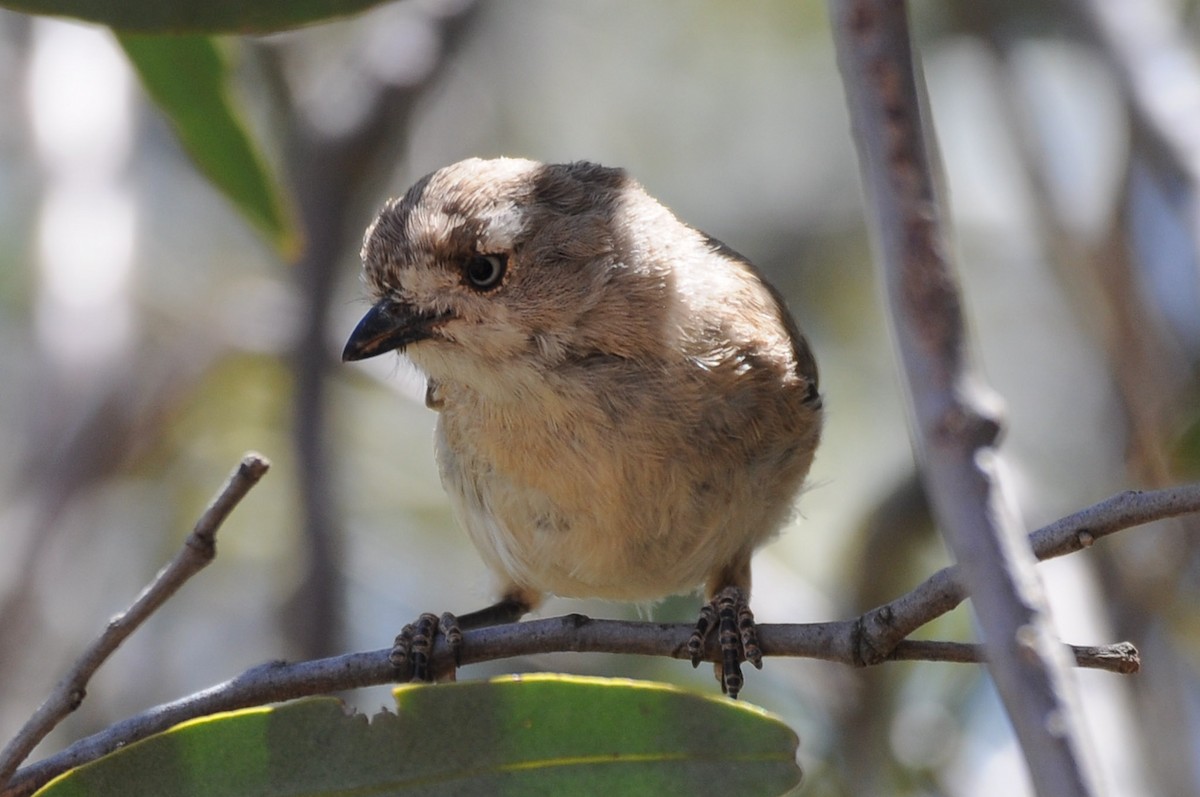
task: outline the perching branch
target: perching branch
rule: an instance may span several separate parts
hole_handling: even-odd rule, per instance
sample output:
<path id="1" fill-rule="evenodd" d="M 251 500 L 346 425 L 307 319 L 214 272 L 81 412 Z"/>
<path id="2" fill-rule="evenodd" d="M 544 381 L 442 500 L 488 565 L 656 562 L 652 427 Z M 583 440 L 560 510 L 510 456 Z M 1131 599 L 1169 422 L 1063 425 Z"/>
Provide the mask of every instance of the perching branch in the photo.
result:
<path id="1" fill-rule="evenodd" d="M 292 664 L 273 662 L 256 667 L 222 684 L 124 720 L 18 772 L 0 792 L 0 797 L 27 796 L 54 776 L 186 720 L 221 711 L 387 683 L 405 678 L 391 667 L 386 649 Z M 693 627 L 682 625 L 593 620 L 578 614 L 468 631 L 463 635 L 462 664 L 469 664 L 548 652 L 604 652 L 688 659 L 683 647 Z M 906 640 L 891 645 L 887 653 L 865 662 L 860 651 L 863 618 L 828 623 L 759 625 L 760 639 L 765 655 L 815 658 L 854 666 L 914 660 L 974 663 L 984 661 L 980 646 L 962 643 Z M 1082 549 L 1101 536 L 1148 522 L 1200 510 L 1200 483 L 1155 491 L 1122 493 L 1040 529 L 1029 538 L 1035 550 L 1043 559 Z M 1119 673 L 1136 672 L 1138 653 L 1129 642 L 1102 647 L 1072 647 L 1077 665 Z M 448 673 L 452 666 L 449 652 L 439 638 L 431 659 L 435 672 Z M 929 580 L 957 589 L 952 569 L 947 568 Z M 917 604 L 932 594 L 924 585 L 903 598 Z M 935 599 L 930 605 L 945 606 L 944 599 Z M 930 620 L 938 614 L 927 609 Z"/>
<path id="2" fill-rule="evenodd" d="M 392 682 L 398 675 L 389 662 L 389 648 L 293 664 L 275 662 L 257 666 L 228 681 L 204 691 L 152 709 L 81 740 L 61 752 L 20 771 L 0 797 L 25 797 L 55 776 L 184 721 L 211 714 L 297 698 Z M 548 652 L 603 652 L 661 656 L 689 660 L 685 646 L 693 625 L 597 620 L 574 614 L 464 632 L 462 664 L 468 664 Z M 853 664 L 851 639 L 854 623 L 845 621 L 808 624 L 765 624 L 758 627 L 764 654 L 775 656 L 800 656 Z M 980 646 L 961 643 L 906 641 L 897 647 L 890 660 L 978 663 L 984 660 Z M 1100 648 L 1071 648 L 1082 666 L 1117 672 L 1135 672 L 1138 666 L 1137 652 L 1128 642 Z M 430 659 L 435 671 L 449 672 L 453 666 L 451 654 L 440 636 Z M 714 643 L 709 653 L 712 659 L 720 655 Z"/>
<path id="3" fill-rule="evenodd" d="M 181 588 L 183 584 L 211 562 L 215 556 L 215 534 L 234 508 L 269 468 L 269 461 L 255 453 L 248 453 L 201 516 L 176 556 L 155 578 L 125 611 L 115 616 L 54 688 L 49 696 L 0 753 L 0 784 L 7 783 L 20 764 L 47 734 L 82 703 L 91 677 L 108 658 L 148 617 Z"/>
<path id="4" fill-rule="evenodd" d="M 919 100 L 919 75 L 909 39 L 906 4 L 887 0 L 830 0 L 834 37 L 867 196 L 878 265 L 887 296 L 893 333 L 909 395 L 912 434 L 934 515 L 958 563 L 983 632 L 989 668 L 1016 733 L 1038 794 L 1080 797 L 1095 794 L 1098 782 L 1079 727 L 1067 656 L 1053 634 L 1035 560 L 996 476 L 995 442 L 1001 429 L 997 412 L 979 376 L 971 371 L 960 295 L 932 173 L 938 168 L 930 150 Z"/>

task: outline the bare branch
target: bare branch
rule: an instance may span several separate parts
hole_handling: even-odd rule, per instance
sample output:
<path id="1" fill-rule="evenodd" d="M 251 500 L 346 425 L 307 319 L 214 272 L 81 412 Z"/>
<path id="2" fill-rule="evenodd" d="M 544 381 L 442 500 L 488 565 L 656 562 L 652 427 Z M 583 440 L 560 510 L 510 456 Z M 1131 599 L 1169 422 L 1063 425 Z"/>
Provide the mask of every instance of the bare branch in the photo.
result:
<path id="1" fill-rule="evenodd" d="M 975 644 L 957 642 L 904 640 L 889 655 L 890 661 L 932 661 L 954 663 L 984 663 L 986 659 L 983 647 Z M 1135 646 L 1127 641 L 1104 646 L 1068 646 L 1077 666 L 1120 674 L 1133 674 L 1140 670 L 1140 656 Z"/>
<path id="2" fill-rule="evenodd" d="M 248 453 L 201 516 L 176 556 L 155 578 L 125 611 L 113 618 L 54 688 L 52 692 L 0 754 L 0 784 L 7 783 L 19 765 L 51 730 L 82 703 L 88 683 L 95 672 L 120 645 L 132 633 L 188 580 L 211 562 L 215 555 L 215 536 L 218 529 L 234 508 L 268 469 L 269 461 L 255 453 Z"/>
<path id="3" fill-rule="evenodd" d="M 1101 538 L 1124 529 L 1158 520 L 1200 512 L 1200 484 L 1189 484 L 1149 491 L 1125 491 L 1056 521 L 1032 533 L 1029 538 L 1034 555 L 1041 561 L 1086 549 Z M 889 658 L 897 645 L 920 627 L 957 607 L 968 596 L 955 567 L 951 566 L 938 571 L 908 593 L 859 617 L 859 644 L 857 655 L 861 665 L 876 664 Z"/>
<path id="4" fill-rule="evenodd" d="M 1078 797 L 1096 793 L 1098 778 L 1079 729 L 1073 685 L 1067 675 L 1069 662 L 1049 623 L 1044 593 L 1029 546 L 995 476 L 995 443 L 1000 429 L 998 415 L 978 375 L 971 372 L 960 294 L 941 222 L 943 211 L 933 184 L 934 159 L 926 145 L 914 60 L 908 33 L 906 4 L 879 0 L 830 0 L 835 40 L 870 209 L 879 268 L 886 288 L 894 335 L 909 393 L 913 436 L 933 511 L 960 567 L 984 635 L 988 664 L 1039 793 Z"/>
<path id="5" fill-rule="evenodd" d="M 1033 533 L 1030 539 L 1035 555 L 1041 560 L 1053 558 L 1088 548 L 1098 539 L 1124 529 L 1158 520 L 1200 512 L 1200 484 L 1188 484 L 1147 491 L 1126 491 L 1063 518 Z"/>

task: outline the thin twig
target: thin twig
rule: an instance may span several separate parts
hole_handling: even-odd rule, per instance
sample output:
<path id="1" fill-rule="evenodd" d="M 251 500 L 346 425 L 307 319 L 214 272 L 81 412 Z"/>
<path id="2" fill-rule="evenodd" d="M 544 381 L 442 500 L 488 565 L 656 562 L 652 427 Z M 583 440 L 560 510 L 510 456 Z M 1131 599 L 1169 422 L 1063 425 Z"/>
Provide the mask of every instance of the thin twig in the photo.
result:
<path id="1" fill-rule="evenodd" d="M 1155 490 L 1141 491 L 1125 491 L 1045 526 L 1031 535 L 1031 542 L 1035 555 L 1041 560 L 1057 557 L 1089 547 L 1098 539 L 1124 529 L 1158 520 L 1200 512 L 1200 484 L 1185 484 Z"/>
<path id="2" fill-rule="evenodd" d="M 984 663 L 986 654 L 983 646 L 968 643 L 939 641 L 903 640 L 892 652 L 888 659 L 892 661 L 920 661 L 958 663 Z M 1103 646 L 1068 646 L 1077 667 L 1101 670 L 1119 674 L 1133 674 L 1140 670 L 1140 656 L 1135 646 L 1127 641 Z"/>
<path id="3" fill-rule="evenodd" d="M 1035 556 L 1041 561 L 1085 549 L 1101 538 L 1122 530 L 1154 521 L 1200 512 L 1200 484 L 1188 484 L 1148 491 L 1125 491 L 1060 519 L 1030 534 L 1030 544 Z M 860 665 L 870 665 L 888 659 L 897 645 L 920 627 L 955 608 L 968 596 L 959 578 L 958 567 L 950 566 L 936 572 L 911 591 L 859 617 L 858 655 Z"/>
<path id="4" fill-rule="evenodd" d="M 20 764 L 47 734 L 82 703 L 91 677 L 109 656 L 152 614 L 188 580 L 215 558 L 215 535 L 220 526 L 234 508 L 268 469 L 269 461 L 255 453 L 248 453 L 201 516 L 176 556 L 155 578 L 125 611 L 111 619 L 105 629 L 76 661 L 69 672 L 58 683 L 44 702 L 0 753 L 0 784 L 7 783 Z"/>

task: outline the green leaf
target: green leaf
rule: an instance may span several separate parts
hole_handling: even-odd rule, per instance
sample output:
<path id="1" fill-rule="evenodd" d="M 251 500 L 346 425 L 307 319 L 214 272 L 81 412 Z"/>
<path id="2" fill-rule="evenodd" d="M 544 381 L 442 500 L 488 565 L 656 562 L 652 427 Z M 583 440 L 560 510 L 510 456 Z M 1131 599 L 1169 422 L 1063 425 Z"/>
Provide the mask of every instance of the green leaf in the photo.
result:
<path id="1" fill-rule="evenodd" d="M 801 773 L 795 762 L 797 738 L 787 726 L 761 710 L 725 699 L 686 692 L 669 686 L 620 680 L 539 675 L 509 677 L 483 682 L 397 688 L 398 714 L 378 714 L 369 724 L 365 716 L 346 716 L 338 700 L 319 698 L 219 715 L 186 723 L 60 776 L 38 792 L 38 797 L 173 795 L 516 795 L 775 795 L 796 787 Z"/>
<path id="2" fill-rule="evenodd" d="M 301 246 L 291 206 L 248 130 L 230 94 L 228 82 L 229 68 L 216 40 L 201 36 L 152 36 L 120 33 L 117 37 L 140 76 L 145 90 L 171 122 L 182 144 L 200 170 L 270 242 L 286 260 L 294 259 Z"/>
<path id="3" fill-rule="evenodd" d="M 283 3 L 276 0 L 208 0 L 204 2 L 166 2 L 160 0 L 4 0 L 0 6 L 26 13 L 73 17 L 106 25 L 121 31 L 148 33 L 261 33 L 281 30 L 356 13 L 379 4 L 383 0 L 289 0 Z"/>

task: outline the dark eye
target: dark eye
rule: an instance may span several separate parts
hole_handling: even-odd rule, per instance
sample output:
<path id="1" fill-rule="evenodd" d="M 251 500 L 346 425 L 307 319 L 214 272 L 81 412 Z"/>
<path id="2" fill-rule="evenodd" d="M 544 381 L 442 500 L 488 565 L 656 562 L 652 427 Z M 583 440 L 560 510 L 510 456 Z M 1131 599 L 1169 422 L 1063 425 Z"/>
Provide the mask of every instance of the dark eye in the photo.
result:
<path id="1" fill-rule="evenodd" d="M 476 255 L 467 260 L 464 266 L 464 275 L 468 283 L 475 289 L 484 290 L 494 287 L 499 283 L 505 274 L 507 262 L 507 256 L 502 254 L 490 254 L 486 255 Z"/>

